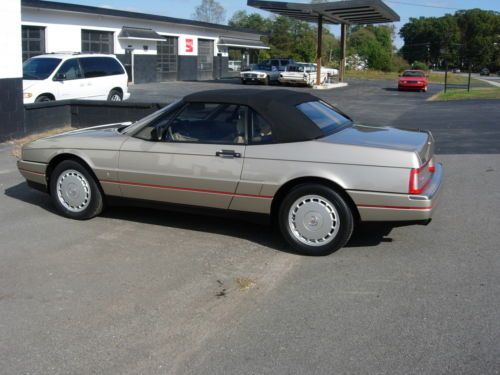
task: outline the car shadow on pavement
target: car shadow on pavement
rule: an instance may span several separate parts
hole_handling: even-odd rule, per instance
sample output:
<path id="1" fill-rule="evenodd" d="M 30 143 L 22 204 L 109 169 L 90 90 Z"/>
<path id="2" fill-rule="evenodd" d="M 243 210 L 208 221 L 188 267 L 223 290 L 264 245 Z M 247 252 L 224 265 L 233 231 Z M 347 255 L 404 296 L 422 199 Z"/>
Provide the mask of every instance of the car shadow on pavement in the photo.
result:
<path id="1" fill-rule="evenodd" d="M 204 212 L 197 213 L 174 211 L 140 207 L 111 206 L 102 213 L 100 217 L 115 219 L 194 231 L 211 233 L 240 238 L 282 252 L 293 253 L 278 231 L 264 219 L 258 220 L 254 218 L 245 219 L 244 217 L 230 217 L 215 215 L 208 215 Z M 392 242 L 392 239 L 387 237 L 393 228 L 390 224 L 365 223 L 357 227 L 346 247 L 371 247 L 376 246 L 383 242 Z M 5 195 L 11 198 L 40 207 L 53 214 L 57 214 L 48 195 L 32 189 L 24 182 L 5 189 Z"/>

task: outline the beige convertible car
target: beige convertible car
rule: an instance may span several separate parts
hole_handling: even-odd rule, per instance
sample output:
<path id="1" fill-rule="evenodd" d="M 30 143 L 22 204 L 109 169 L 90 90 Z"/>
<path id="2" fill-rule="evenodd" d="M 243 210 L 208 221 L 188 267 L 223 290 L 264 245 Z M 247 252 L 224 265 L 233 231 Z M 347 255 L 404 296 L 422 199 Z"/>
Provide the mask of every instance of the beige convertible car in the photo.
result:
<path id="1" fill-rule="evenodd" d="M 114 124 L 78 130 L 38 140 L 25 146 L 17 167 L 31 186 L 46 191 L 61 214 L 72 219 L 88 219 L 98 215 L 113 197 L 157 206 L 198 207 L 234 212 L 266 214 L 278 225 L 283 236 L 295 251 L 311 255 L 327 255 L 347 243 L 357 222 L 369 221 L 428 222 L 437 203 L 443 178 L 442 166 L 434 162 L 434 140 L 429 132 L 357 125 L 346 115 L 333 106 L 310 94 L 287 90 L 248 90 L 207 91 L 192 94 L 133 124 Z"/>

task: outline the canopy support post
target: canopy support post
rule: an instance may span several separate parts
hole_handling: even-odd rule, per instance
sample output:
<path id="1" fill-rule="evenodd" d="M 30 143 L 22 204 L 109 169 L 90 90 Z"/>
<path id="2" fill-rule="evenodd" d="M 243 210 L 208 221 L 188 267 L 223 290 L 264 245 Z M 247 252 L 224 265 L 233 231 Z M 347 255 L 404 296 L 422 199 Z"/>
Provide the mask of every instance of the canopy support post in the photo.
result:
<path id="1" fill-rule="evenodd" d="M 319 16 L 318 14 L 317 39 L 317 49 L 316 62 L 317 66 L 316 79 L 316 85 L 320 85 L 321 83 L 321 67 L 322 45 L 322 38 L 323 18 L 321 14 Z"/>
<path id="2" fill-rule="evenodd" d="M 341 27 L 340 48 L 340 56 L 339 77 L 339 82 L 343 82 L 344 80 L 345 71 L 346 67 L 346 45 L 347 31 L 347 27 L 348 25 L 342 22 Z"/>

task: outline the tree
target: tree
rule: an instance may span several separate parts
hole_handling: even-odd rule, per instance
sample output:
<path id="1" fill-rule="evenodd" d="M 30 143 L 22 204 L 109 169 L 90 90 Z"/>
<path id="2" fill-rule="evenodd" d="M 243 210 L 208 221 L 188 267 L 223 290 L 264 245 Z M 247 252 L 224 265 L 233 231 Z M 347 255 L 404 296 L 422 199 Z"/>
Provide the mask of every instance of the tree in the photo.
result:
<path id="1" fill-rule="evenodd" d="M 478 69 L 488 66 L 492 66 L 497 58 L 498 54 L 498 50 L 495 44 L 500 37 L 500 13 L 492 11 L 486 11 L 478 9 L 463 11 L 459 11 L 454 14 L 460 27 L 461 46 L 462 44 L 461 56 L 466 64 L 470 62 Z"/>
<path id="2" fill-rule="evenodd" d="M 400 52 L 410 63 L 417 60 L 442 66 L 444 61 L 453 66 L 466 66 L 470 63 L 477 69 L 487 66 L 493 70 L 498 69 L 499 49 L 495 43 L 499 43 L 500 27 L 500 12 L 472 9 L 459 11 L 454 14 L 448 14 L 442 17 L 413 18 L 401 28 L 400 33 L 405 43 Z"/>
<path id="3" fill-rule="evenodd" d="M 224 8 L 221 4 L 214 0 L 202 0 L 201 4 L 195 8 L 194 12 L 191 17 L 196 20 L 205 22 L 222 24 L 225 20 L 225 13 L 226 13 Z"/>
<path id="4" fill-rule="evenodd" d="M 265 33 L 269 32 L 272 26 L 272 22 L 269 18 L 265 18 L 257 13 L 248 14 L 245 10 L 239 10 L 241 11 L 236 11 L 230 19 L 228 25 L 232 27 L 246 28 L 259 31 Z"/>
<path id="5" fill-rule="evenodd" d="M 388 26 L 359 25 L 353 27 L 349 36 L 348 44 L 349 48 L 349 54 L 356 54 L 368 61 L 368 68 L 387 71 L 391 70 L 392 66 L 391 62 L 393 53 L 393 47 L 392 40 L 393 28 Z"/>

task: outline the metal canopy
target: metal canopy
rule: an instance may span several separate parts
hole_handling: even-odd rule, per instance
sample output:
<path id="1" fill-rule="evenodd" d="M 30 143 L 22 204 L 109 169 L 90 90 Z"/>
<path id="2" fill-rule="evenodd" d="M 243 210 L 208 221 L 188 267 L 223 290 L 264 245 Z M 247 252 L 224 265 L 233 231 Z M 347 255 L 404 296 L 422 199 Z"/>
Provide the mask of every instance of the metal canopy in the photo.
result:
<path id="1" fill-rule="evenodd" d="M 118 36 L 118 39 L 137 40 L 161 41 L 164 41 L 165 39 L 152 29 L 144 28 L 139 28 L 123 26 Z"/>
<path id="2" fill-rule="evenodd" d="M 262 41 L 258 40 L 251 40 L 247 39 L 233 38 L 222 36 L 219 39 L 218 45 L 220 46 L 237 47 L 241 48 L 260 49 L 269 49 L 269 47 L 265 45 Z"/>
<path id="3" fill-rule="evenodd" d="M 310 4 L 273 1 L 255 0 L 248 0 L 247 5 L 281 15 L 308 22 L 318 22 L 318 17 L 321 16 L 324 23 L 331 24 L 345 24 L 349 25 L 360 24 L 367 24 L 395 22 L 400 20 L 399 16 L 381 0 L 343 0 L 334 2 Z"/>

